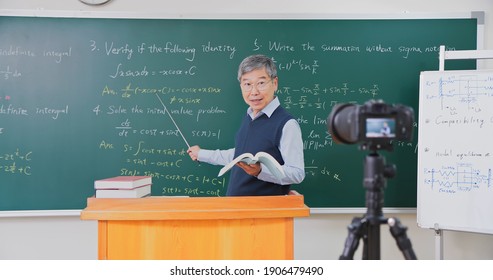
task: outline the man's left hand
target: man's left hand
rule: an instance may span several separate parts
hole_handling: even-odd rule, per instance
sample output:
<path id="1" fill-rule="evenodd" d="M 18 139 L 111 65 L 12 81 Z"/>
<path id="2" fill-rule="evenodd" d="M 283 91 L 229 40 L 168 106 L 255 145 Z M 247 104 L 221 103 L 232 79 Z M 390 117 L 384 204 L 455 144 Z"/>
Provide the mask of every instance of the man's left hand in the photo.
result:
<path id="1" fill-rule="evenodd" d="M 243 169 L 246 173 L 252 176 L 256 177 L 260 174 L 261 170 L 261 166 L 260 163 L 252 164 L 247 164 L 243 162 L 238 162 L 237 165 L 238 166 Z"/>

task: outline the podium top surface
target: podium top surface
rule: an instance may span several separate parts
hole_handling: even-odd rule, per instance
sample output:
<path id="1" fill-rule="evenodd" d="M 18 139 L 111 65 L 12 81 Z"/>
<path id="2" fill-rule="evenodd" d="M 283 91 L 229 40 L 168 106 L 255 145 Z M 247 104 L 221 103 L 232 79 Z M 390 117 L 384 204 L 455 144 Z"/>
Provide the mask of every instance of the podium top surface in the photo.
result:
<path id="1" fill-rule="evenodd" d="M 87 206 L 81 213 L 81 219 L 86 220 L 189 220 L 262 218 L 300 217 L 309 216 L 309 209 L 304 203 L 304 196 L 299 195 L 273 196 L 253 196 L 231 197 L 166 197 L 154 196 L 142 198 L 96 198 L 92 197 L 87 199 Z"/>

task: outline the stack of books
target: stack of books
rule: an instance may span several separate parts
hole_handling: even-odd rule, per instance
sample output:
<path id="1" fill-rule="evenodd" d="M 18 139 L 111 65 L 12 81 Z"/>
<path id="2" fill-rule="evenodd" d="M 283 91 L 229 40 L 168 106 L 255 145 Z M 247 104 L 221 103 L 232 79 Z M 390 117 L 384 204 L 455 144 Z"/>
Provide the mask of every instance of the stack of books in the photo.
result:
<path id="1" fill-rule="evenodd" d="M 152 177 L 148 176 L 119 176 L 94 181 L 95 195 L 96 198 L 139 198 L 152 195 L 151 194 Z"/>

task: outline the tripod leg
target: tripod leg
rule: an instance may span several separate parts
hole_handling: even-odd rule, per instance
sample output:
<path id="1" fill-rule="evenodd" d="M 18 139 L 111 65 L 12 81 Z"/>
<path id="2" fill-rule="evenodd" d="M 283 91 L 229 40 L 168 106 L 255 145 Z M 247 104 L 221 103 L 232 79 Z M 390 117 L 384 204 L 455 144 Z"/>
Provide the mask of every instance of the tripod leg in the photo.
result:
<path id="1" fill-rule="evenodd" d="M 352 260 L 355 252 L 358 247 L 359 243 L 359 240 L 362 236 L 363 229 L 364 227 L 364 223 L 362 223 L 361 218 L 353 218 L 352 222 L 351 223 L 348 227 L 348 236 L 345 242 L 344 249 L 342 254 L 339 259 L 342 260 Z"/>
<path id="2" fill-rule="evenodd" d="M 406 232 L 408 228 L 401 224 L 400 220 L 396 218 L 389 218 L 388 223 L 390 227 L 391 234 L 396 241 L 398 247 L 403 254 L 406 260 L 416 260 L 417 258 L 412 248 L 412 245 L 410 240 L 407 236 Z"/>

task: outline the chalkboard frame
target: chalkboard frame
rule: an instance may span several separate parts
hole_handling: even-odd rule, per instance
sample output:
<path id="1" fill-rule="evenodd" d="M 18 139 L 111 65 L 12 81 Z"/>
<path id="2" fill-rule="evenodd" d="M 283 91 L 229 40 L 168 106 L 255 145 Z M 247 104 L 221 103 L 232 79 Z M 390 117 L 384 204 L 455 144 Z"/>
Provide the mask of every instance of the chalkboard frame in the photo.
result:
<path id="1" fill-rule="evenodd" d="M 474 18 L 478 20 L 477 37 L 478 49 L 483 49 L 484 12 L 424 14 L 391 14 L 345 15 L 323 14 L 314 15 L 294 14 L 277 14 L 255 15 L 224 15 L 220 14 L 198 15 L 170 15 L 159 13 L 151 14 L 147 13 L 139 14 L 130 13 L 88 12 L 74 12 L 69 13 L 62 11 L 14 11 L 4 10 L 0 12 L 0 16 L 22 16 L 45 17 L 92 18 L 123 18 L 128 19 L 132 18 L 151 19 L 266 19 L 270 20 L 281 19 L 285 20 L 308 19 L 325 19 L 329 20 L 334 19 L 431 19 L 454 18 L 467 19 Z M 20 213 L 32 213 L 28 215 L 36 215 L 44 213 L 48 216 L 55 214 L 56 215 L 77 215 L 77 211 L 71 210 L 32 210 L 24 211 L 0 211 L 1 216 L 7 216 L 11 215 L 16 216 Z M 318 208 L 311 208 L 311 213 L 358 213 L 363 212 L 363 208 L 348 208 L 342 207 L 330 208 L 326 207 Z M 385 208 L 387 212 L 405 213 L 414 212 L 415 208 Z"/>

